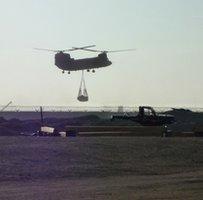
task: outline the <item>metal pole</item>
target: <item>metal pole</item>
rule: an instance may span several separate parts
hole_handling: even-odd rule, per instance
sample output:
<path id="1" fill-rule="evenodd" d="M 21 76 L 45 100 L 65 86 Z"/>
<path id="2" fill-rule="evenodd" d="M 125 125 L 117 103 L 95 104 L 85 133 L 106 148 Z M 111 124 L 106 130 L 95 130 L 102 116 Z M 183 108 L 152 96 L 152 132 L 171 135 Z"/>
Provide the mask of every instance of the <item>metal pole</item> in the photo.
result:
<path id="1" fill-rule="evenodd" d="M 40 110 L 41 120 L 41 126 L 45 125 L 44 124 L 43 115 L 43 110 L 42 106 L 40 106 Z"/>

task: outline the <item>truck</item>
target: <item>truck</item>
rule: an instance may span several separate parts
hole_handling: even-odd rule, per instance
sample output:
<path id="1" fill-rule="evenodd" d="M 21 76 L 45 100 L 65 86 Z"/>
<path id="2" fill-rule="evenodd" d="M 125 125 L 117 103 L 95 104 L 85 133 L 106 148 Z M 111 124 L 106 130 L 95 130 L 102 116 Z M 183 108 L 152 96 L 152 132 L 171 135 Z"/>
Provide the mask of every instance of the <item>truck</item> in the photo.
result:
<path id="1" fill-rule="evenodd" d="M 140 124 L 143 126 L 160 126 L 167 125 L 171 124 L 175 122 L 175 119 L 173 115 L 160 114 L 156 113 L 154 109 L 152 107 L 148 106 L 141 106 L 140 105 L 138 114 L 134 116 L 126 115 L 128 114 L 120 115 L 113 115 L 111 118 L 112 121 L 117 120 L 130 120 Z"/>

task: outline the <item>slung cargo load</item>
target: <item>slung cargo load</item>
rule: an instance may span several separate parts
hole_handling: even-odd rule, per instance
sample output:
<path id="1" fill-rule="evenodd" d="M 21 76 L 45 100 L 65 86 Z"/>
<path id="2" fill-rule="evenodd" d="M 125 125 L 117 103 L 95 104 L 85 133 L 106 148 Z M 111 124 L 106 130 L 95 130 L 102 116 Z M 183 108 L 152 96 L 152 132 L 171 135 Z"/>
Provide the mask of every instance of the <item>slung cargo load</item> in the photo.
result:
<path id="1" fill-rule="evenodd" d="M 88 101 L 88 95 L 85 83 L 84 75 L 84 71 L 82 71 L 82 75 L 81 79 L 80 86 L 77 99 L 79 100 L 77 101 L 84 102 Z"/>

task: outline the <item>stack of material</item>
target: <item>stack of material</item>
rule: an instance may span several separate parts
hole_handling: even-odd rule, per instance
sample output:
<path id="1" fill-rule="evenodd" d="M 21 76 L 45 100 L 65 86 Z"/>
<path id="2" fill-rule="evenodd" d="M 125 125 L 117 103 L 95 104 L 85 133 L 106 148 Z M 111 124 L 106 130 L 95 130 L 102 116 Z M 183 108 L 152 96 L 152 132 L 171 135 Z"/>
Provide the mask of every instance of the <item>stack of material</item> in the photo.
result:
<path id="1" fill-rule="evenodd" d="M 82 75 L 81 79 L 80 86 L 77 99 L 78 99 L 78 101 L 84 102 L 88 101 L 88 95 L 87 90 L 85 84 L 84 75 L 84 71 L 82 71 Z"/>

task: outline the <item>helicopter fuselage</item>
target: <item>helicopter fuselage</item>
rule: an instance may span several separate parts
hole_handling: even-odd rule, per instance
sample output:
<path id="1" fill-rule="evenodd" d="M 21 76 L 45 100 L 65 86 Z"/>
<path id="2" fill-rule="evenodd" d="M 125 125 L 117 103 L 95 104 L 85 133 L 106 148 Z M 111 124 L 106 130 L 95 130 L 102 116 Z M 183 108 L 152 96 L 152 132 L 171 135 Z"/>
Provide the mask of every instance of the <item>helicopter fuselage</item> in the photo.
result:
<path id="1" fill-rule="evenodd" d="M 108 66 L 112 64 L 111 60 L 110 62 L 109 60 L 106 53 L 104 52 L 100 53 L 97 57 L 86 58 L 82 59 L 75 59 L 70 57 L 70 54 L 61 52 L 55 54 L 55 65 L 60 69 L 64 71 L 66 70 L 69 71 L 85 70 L 99 68 Z"/>

